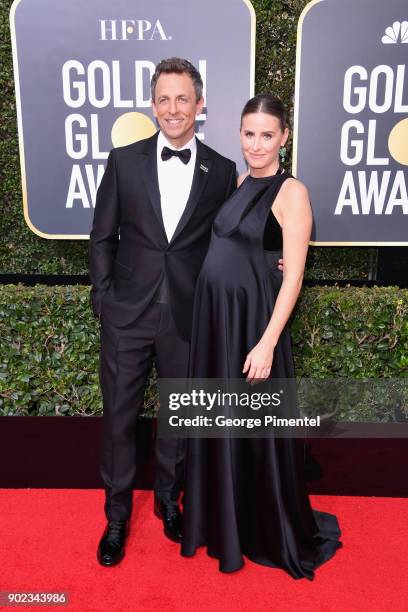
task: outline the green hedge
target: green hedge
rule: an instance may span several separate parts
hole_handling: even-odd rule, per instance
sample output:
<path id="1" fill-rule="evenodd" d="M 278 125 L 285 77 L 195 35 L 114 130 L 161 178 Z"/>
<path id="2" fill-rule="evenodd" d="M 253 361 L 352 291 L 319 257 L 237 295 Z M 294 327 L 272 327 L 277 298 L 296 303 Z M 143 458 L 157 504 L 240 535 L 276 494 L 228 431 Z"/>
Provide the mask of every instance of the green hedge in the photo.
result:
<path id="1" fill-rule="evenodd" d="M 99 325 L 92 315 L 89 306 L 89 287 L 49 287 L 38 285 L 32 288 L 6 284 L 0 292 L 0 415 L 93 415 L 102 413 L 98 377 Z M 292 336 L 297 376 L 316 379 L 325 378 L 369 378 L 376 379 L 408 377 L 408 290 L 395 288 L 313 287 L 304 288 L 292 322 Z M 369 414 L 363 405 L 359 411 L 349 405 L 349 413 L 341 415 L 353 420 L 378 418 Z M 151 411 L 156 401 L 153 377 L 148 387 L 146 410 Z M 389 411 L 381 415 L 380 420 L 394 420 L 392 405 Z"/>
<path id="2" fill-rule="evenodd" d="M 3 169 L 3 176 L 0 182 L 0 201 L 2 207 L 0 217 L 0 273 L 13 273 L 74 274 L 87 272 L 87 245 L 85 241 L 52 241 L 41 238 L 32 233 L 26 225 L 23 217 L 21 192 L 11 49 L 9 26 L 9 10 L 12 0 L 3 0 L 0 5 L 0 85 L 3 101 L 0 130 L 0 165 Z M 296 28 L 298 17 L 306 4 L 306 0 L 253 0 L 257 21 L 256 72 L 256 91 L 273 91 L 281 97 L 289 108 L 293 107 L 296 37 Z M 311 247 L 306 276 L 312 278 L 333 278 L 368 279 L 377 250 L 372 248 Z M 290 144 L 288 164 L 290 163 Z"/>

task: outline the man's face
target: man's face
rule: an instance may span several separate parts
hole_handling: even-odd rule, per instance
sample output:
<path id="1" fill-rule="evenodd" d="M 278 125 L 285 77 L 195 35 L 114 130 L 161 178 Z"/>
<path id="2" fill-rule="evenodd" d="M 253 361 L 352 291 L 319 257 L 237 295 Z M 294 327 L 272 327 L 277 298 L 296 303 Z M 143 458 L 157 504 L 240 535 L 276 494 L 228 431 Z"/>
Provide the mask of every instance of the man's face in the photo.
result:
<path id="1" fill-rule="evenodd" d="M 196 115 L 201 114 L 204 102 L 202 97 L 197 103 L 193 81 L 188 74 L 164 73 L 160 75 L 156 84 L 155 94 L 155 98 L 152 102 L 153 113 L 157 120 L 163 134 L 172 145 L 177 148 L 181 148 L 193 137 L 195 132 L 194 128 Z"/>

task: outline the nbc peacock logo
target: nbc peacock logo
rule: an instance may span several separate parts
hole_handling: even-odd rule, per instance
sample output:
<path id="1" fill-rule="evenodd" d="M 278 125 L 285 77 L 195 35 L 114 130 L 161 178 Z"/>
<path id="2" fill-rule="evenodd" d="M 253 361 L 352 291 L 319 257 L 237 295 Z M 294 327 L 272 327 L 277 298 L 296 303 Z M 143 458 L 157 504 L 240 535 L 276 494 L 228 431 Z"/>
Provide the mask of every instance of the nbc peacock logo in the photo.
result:
<path id="1" fill-rule="evenodd" d="M 408 21 L 404 21 L 400 22 L 396 20 L 392 25 L 387 27 L 383 36 L 381 40 L 383 44 L 389 44 L 408 43 Z"/>

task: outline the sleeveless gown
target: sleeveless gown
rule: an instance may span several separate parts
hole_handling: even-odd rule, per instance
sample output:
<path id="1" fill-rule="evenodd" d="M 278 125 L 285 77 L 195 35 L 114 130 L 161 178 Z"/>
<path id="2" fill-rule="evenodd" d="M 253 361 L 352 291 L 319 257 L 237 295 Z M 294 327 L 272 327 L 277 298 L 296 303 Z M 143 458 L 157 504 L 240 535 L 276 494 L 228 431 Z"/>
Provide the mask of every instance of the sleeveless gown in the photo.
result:
<path id="1" fill-rule="evenodd" d="M 198 546 L 206 545 L 208 555 L 219 559 L 219 570 L 230 573 L 242 567 L 244 556 L 259 564 L 285 569 L 292 577 L 313 579 L 315 569 L 333 556 L 341 545 L 339 525 L 335 516 L 312 509 L 306 488 L 301 440 L 285 438 L 234 438 L 210 439 L 187 439 L 185 467 L 182 555 L 193 556 Z M 271 206 L 282 184 L 291 175 L 281 172 L 271 177 L 255 178 L 248 176 L 220 210 L 214 222 L 209 249 L 197 282 L 195 298 L 189 376 L 193 378 L 243 378 L 242 369 L 247 354 L 259 341 L 270 319 L 283 276 L 277 265 L 282 253 L 282 234 L 280 226 L 271 211 Z M 274 352 L 271 377 L 294 378 L 294 370 L 288 324 L 282 332 Z"/>

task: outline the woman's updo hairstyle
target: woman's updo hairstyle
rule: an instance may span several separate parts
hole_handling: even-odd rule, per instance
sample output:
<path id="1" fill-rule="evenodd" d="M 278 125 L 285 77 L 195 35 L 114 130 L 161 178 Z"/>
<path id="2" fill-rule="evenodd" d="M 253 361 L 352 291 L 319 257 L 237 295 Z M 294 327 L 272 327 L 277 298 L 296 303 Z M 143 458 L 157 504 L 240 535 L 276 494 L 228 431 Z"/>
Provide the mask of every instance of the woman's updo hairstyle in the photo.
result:
<path id="1" fill-rule="evenodd" d="M 271 115 L 279 119 L 282 132 L 289 127 L 286 110 L 281 100 L 277 97 L 271 94 L 257 94 L 246 103 L 241 114 L 241 127 L 244 116 L 249 114 L 263 112 Z"/>

